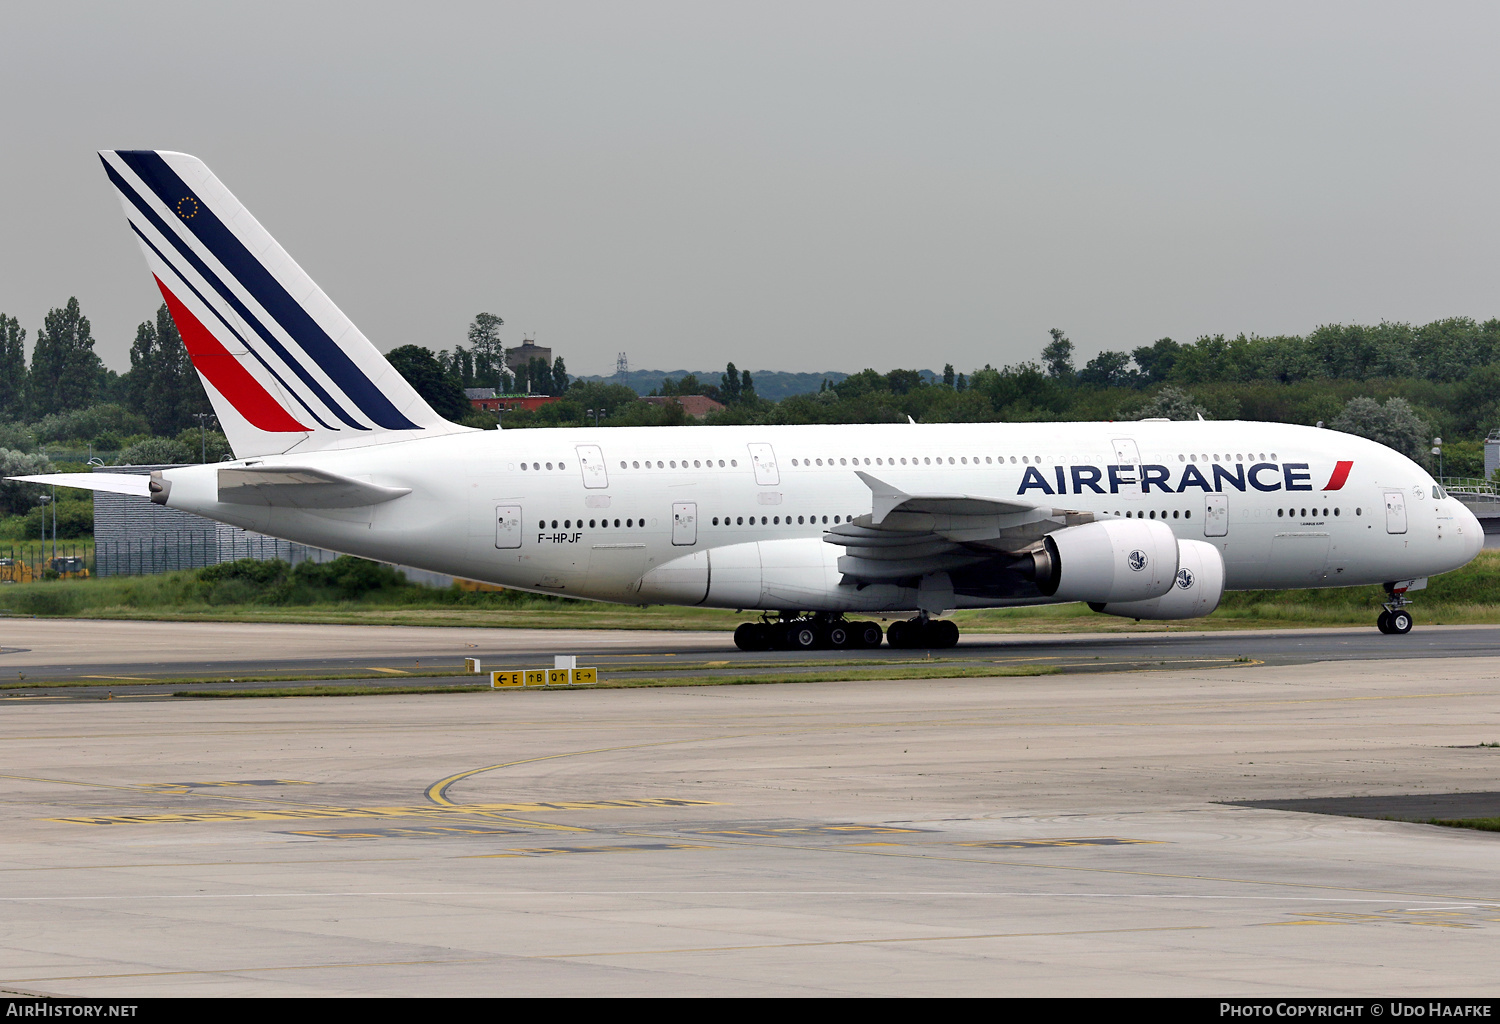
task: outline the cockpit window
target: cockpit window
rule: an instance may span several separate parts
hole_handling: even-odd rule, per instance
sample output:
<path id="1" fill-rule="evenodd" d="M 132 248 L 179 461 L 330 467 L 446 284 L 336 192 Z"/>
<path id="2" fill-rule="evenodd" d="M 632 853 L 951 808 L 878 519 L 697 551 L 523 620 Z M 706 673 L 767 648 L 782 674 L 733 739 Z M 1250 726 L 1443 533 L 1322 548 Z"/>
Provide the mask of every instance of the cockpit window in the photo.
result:
<path id="1" fill-rule="evenodd" d="M 1446 498 L 1446 492 L 1438 485 L 1434 484 L 1432 487 L 1432 497 L 1436 499 Z"/>

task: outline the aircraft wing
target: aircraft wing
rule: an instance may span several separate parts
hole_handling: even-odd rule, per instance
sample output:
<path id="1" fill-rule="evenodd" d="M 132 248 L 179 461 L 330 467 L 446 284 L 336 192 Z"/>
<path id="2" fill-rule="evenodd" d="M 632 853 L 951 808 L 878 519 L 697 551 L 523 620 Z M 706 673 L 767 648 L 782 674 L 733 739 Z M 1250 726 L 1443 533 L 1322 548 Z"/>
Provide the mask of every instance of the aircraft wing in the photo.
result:
<path id="1" fill-rule="evenodd" d="M 1002 556 L 1020 556 L 1053 530 L 1093 521 L 1093 515 L 1045 506 L 1020 498 L 948 493 L 908 493 L 865 472 L 857 473 L 872 492 L 872 513 L 826 531 L 825 542 L 846 548 L 838 563 L 841 573 L 862 582 L 890 582 L 982 563 Z"/>

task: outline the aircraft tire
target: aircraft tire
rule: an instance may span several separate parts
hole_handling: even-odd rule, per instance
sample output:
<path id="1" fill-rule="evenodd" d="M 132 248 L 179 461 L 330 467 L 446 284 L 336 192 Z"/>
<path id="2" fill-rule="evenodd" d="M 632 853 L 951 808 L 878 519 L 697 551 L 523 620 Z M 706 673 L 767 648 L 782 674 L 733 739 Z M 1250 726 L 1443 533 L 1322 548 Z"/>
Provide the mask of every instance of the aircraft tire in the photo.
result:
<path id="1" fill-rule="evenodd" d="M 837 649 L 847 648 L 854 645 L 854 637 L 852 628 L 848 623 L 836 622 L 829 626 L 826 632 L 826 646 Z"/>
<path id="2" fill-rule="evenodd" d="M 1404 635 L 1410 632 L 1414 623 L 1412 615 L 1403 609 L 1399 609 L 1389 615 L 1389 632 L 1396 635 Z"/>
<path id="3" fill-rule="evenodd" d="M 765 650 L 768 646 L 765 628 L 759 623 L 741 623 L 734 632 L 734 641 L 738 649 L 745 651 L 754 651 Z"/>
<path id="4" fill-rule="evenodd" d="M 956 646 L 959 640 L 960 632 L 956 624 L 948 620 L 941 620 L 930 623 L 929 630 L 931 636 L 930 645 L 937 648 L 951 648 Z"/>
<path id="5" fill-rule="evenodd" d="M 1377 627 L 1382 634 L 1390 634 L 1392 631 L 1390 627 L 1390 611 L 1382 611 L 1377 618 Z"/>
<path id="6" fill-rule="evenodd" d="M 856 624 L 852 631 L 853 638 L 856 646 L 868 649 L 879 648 L 884 637 L 882 630 L 878 623 L 871 621 L 867 621 Z"/>
<path id="7" fill-rule="evenodd" d="M 820 638 L 819 631 L 810 624 L 803 623 L 789 625 L 786 630 L 786 646 L 793 650 L 810 650 L 818 647 Z"/>

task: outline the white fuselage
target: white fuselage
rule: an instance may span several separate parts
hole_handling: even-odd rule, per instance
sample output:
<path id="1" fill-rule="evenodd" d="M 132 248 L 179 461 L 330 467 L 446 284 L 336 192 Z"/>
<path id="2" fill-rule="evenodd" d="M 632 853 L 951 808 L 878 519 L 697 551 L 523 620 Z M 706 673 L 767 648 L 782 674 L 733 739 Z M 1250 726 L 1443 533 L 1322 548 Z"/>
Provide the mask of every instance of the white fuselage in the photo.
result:
<path id="1" fill-rule="evenodd" d="M 1414 579 L 1452 570 L 1473 559 L 1483 542 L 1476 518 L 1411 460 L 1368 440 L 1328 430 L 1268 423 L 1196 422 L 912 424 L 514 430 L 477 432 L 249 462 L 314 466 L 369 482 L 412 489 L 405 497 L 364 508 L 313 510 L 219 503 L 215 473 L 225 464 L 168 470 L 169 505 L 231 524 L 312 545 L 525 590 L 620 602 L 656 601 L 637 586 L 646 573 L 695 552 L 756 542 L 819 541 L 831 526 L 871 513 L 871 491 L 855 468 L 910 494 L 960 494 L 1029 501 L 1059 509 L 1164 521 L 1179 539 L 1207 540 L 1222 552 L 1228 590 L 1357 585 Z M 911 591 L 878 586 L 853 603 L 833 601 L 827 609 L 905 610 L 914 607 Z M 1036 598 L 959 595 L 954 608 L 1036 603 Z M 777 549 L 815 560 L 821 549 L 805 543 Z M 811 597 L 800 607 L 819 610 Z"/>

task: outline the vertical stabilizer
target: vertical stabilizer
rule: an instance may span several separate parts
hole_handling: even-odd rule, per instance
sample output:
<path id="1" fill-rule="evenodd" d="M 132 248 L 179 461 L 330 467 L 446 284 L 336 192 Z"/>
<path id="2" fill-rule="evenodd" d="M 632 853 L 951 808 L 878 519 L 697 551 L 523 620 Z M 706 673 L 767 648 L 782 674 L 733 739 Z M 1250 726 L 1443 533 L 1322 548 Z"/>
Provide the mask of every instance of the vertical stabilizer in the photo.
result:
<path id="1" fill-rule="evenodd" d="M 346 448 L 469 430 L 440 418 L 367 339 L 199 159 L 179 152 L 122 150 L 100 152 L 107 175 L 119 193 L 128 221 L 237 457 Z"/>

